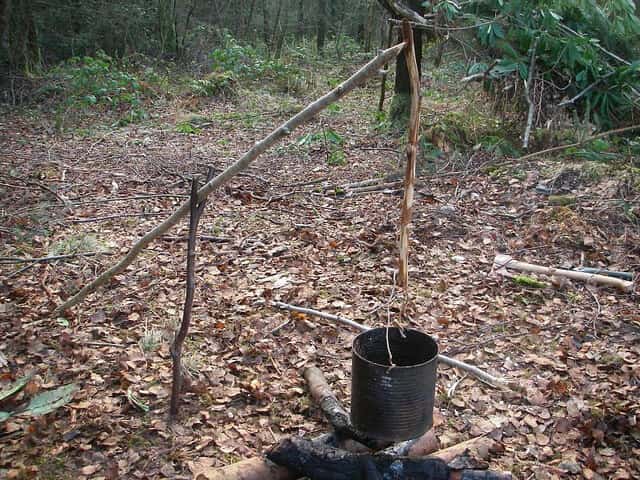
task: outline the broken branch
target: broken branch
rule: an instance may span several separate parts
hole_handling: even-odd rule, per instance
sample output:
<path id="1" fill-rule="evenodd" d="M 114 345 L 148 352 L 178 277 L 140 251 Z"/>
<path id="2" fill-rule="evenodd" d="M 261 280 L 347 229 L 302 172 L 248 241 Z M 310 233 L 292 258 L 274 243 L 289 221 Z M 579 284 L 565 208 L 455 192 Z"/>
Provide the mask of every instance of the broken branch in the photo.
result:
<path id="1" fill-rule="evenodd" d="M 499 254 L 494 258 L 494 267 L 499 269 L 502 268 L 510 268 L 519 271 L 537 273 L 553 276 L 560 276 L 593 284 L 608 286 L 614 287 L 626 292 L 632 292 L 635 283 L 603 275 L 589 273 L 585 272 L 546 267 L 514 260 L 511 256 Z"/>

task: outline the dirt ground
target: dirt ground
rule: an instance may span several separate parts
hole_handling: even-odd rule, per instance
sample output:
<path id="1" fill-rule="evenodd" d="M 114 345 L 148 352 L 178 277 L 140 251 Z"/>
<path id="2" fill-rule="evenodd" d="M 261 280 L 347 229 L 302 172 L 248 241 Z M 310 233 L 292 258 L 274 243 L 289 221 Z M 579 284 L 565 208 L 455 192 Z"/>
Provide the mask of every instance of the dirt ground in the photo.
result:
<path id="1" fill-rule="evenodd" d="M 152 122 L 120 128 L 55 134 L 48 117 L 13 112 L 0 117 L 0 255 L 27 258 L 89 251 L 101 254 L 52 262 L 0 265 L 0 388 L 29 372 L 34 375 L 22 393 L 0 403 L 0 410 L 9 410 L 39 392 L 73 382 L 79 387 L 71 402 L 45 417 L 14 416 L 0 424 L 0 478 L 84 479 L 147 478 L 189 478 L 201 465 L 223 465 L 260 454 L 287 436 L 313 437 L 329 428 L 306 391 L 300 369 L 314 364 L 320 367 L 340 398 L 348 407 L 350 395 L 350 347 L 356 331 L 321 319 L 279 311 L 270 305 L 277 300 L 342 315 L 374 327 L 396 319 L 400 303 L 394 283 L 400 194 L 392 189 L 349 196 L 343 184 L 379 177 L 397 169 L 404 150 L 404 138 L 377 131 L 371 118 L 378 94 L 374 88 L 358 90 L 335 110 L 329 111 L 260 158 L 250 169 L 211 196 L 201 226 L 193 322 L 186 345 L 185 364 L 190 374 L 178 424 L 169 428 L 166 417 L 171 378 L 170 338 L 183 312 L 187 221 L 141 254 L 134 264 L 63 318 L 52 318 L 51 310 L 123 255 L 131 244 L 184 201 L 190 175 L 212 166 L 219 171 L 291 114 L 277 97 L 265 93 L 197 104 L 197 114 L 209 120 L 193 135 L 176 132 L 176 109 L 158 109 Z M 455 160 L 445 157 L 419 179 L 410 244 L 410 324 L 437 337 L 441 352 L 521 384 L 526 394 L 495 388 L 444 365 L 439 366 L 436 407 L 445 421 L 436 431 L 443 447 L 480 435 L 489 435 L 503 443 L 505 451 L 489 459 L 491 469 L 511 471 L 519 479 L 589 478 L 628 479 L 640 477 L 640 428 L 637 423 L 640 392 L 640 312 L 637 294 L 572 281 L 536 287 L 493 271 L 494 256 L 501 251 L 525 262 L 561 267 L 593 266 L 622 271 L 640 272 L 640 229 L 627 200 L 637 207 L 638 184 L 628 169 L 603 166 L 604 173 L 583 163 L 567 164 L 556 158 L 518 163 L 476 154 Z M 345 165 L 329 165 L 325 143 L 299 144 L 303 133 L 322 132 L 324 126 L 344 137 Z M 561 206 L 535 187 L 543 183 L 572 198 Z"/>

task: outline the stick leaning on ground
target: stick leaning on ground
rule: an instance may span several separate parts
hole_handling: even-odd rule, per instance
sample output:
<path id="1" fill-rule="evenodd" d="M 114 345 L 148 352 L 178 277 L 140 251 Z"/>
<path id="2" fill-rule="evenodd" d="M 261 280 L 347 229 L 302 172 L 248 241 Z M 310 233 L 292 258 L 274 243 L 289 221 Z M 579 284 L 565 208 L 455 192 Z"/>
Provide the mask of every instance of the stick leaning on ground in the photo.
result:
<path id="1" fill-rule="evenodd" d="M 515 382 L 496 377 L 485 372 L 477 367 L 447 356 L 439 354 L 438 361 L 449 366 L 462 370 L 477 378 L 483 382 L 491 386 L 501 388 L 509 388 L 516 391 L 522 391 L 522 388 Z M 371 328 L 347 318 L 331 314 L 308 308 L 301 307 L 281 302 L 273 302 L 273 306 L 281 309 L 315 316 L 336 322 L 344 324 L 362 331 L 366 331 Z"/>
<path id="2" fill-rule="evenodd" d="M 238 173 L 246 169 L 256 158 L 283 138 L 289 135 L 293 130 L 311 119 L 318 113 L 350 92 L 370 78 L 378 74 L 381 68 L 399 54 L 405 47 L 406 43 L 402 42 L 382 52 L 336 88 L 308 105 L 304 109 L 272 131 L 268 136 L 253 145 L 246 153 L 217 176 L 202 187 L 197 194 L 200 202 Z M 135 260 L 139 253 L 144 249 L 154 240 L 164 234 L 189 213 L 189 201 L 185 201 L 174 213 L 161 223 L 144 235 L 141 239 L 134 243 L 128 253 L 117 263 L 104 272 L 55 309 L 52 315 L 56 316 L 81 302 L 90 294 L 106 283 L 115 275 L 122 271 Z"/>

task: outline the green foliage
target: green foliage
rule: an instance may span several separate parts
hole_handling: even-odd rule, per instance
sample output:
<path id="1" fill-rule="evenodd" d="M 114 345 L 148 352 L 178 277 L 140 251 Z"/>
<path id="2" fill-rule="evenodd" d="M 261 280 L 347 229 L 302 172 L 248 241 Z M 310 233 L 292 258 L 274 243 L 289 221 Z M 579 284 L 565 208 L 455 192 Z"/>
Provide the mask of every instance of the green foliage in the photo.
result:
<path id="1" fill-rule="evenodd" d="M 305 146 L 309 147 L 315 144 L 319 144 L 323 145 L 327 156 L 327 163 L 332 166 L 337 166 L 346 164 L 346 156 L 342 147 L 344 143 L 344 138 L 332 129 L 324 129 L 321 131 L 308 133 L 299 138 L 297 142 L 298 146 Z"/>
<path id="2" fill-rule="evenodd" d="M 536 73 L 547 87 L 548 97 L 545 101 L 557 103 L 560 98 L 570 99 L 576 97 L 573 104 L 584 117 L 602 127 L 609 127 L 624 120 L 631 111 L 640 86 L 640 62 L 625 63 L 624 58 L 635 58 L 640 44 L 640 19 L 636 16 L 634 2 L 627 0 L 555 0 L 525 1 L 483 0 L 465 3 L 459 17 L 470 25 L 478 25 L 475 29 L 478 41 L 492 61 L 482 61 L 472 66 L 469 73 L 488 72 L 488 78 L 494 83 L 528 79 L 531 55 L 535 49 Z M 447 9 L 450 1 L 438 3 L 437 8 Z"/>
<path id="3" fill-rule="evenodd" d="M 225 78 L 232 78 L 239 81 L 272 80 L 288 89 L 291 84 L 292 79 L 299 75 L 300 71 L 292 65 L 276 59 L 269 58 L 263 55 L 255 47 L 240 44 L 235 38 L 228 33 L 224 33 L 221 48 L 214 49 L 209 55 L 212 70 L 214 74 L 221 75 Z"/>
<path id="4" fill-rule="evenodd" d="M 194 126 L 194 125 L 187 121 L 184 122 L 178 123 L 176 126 L 176 130 L 178 133 L 187 134 L 198 135 L 201 131 L 202 130 L 198 128 Z"/>
<path id="5" fill-rule="evenodd" d="M 115 111 L 119 118 L 114 125 L 120 126 L 145 120 L 148 116 L 144 108 L 145 98 L 151 93 L 151 89 L 134 74 L 129 71 L 104 52 L 100 51 L 94 56 L 74 57 L 48 72 L 46 77 L 51 84 L 57 84 L 56 88 L 49 87 L 38 92 L 40 96 L 54 92 L 55 96 L 60 98 L 61 102 L 60 108 L 64 111 L 74 110 Z"/>
<path id="6" fill-rule="evenodd" d="M 513 277 L 513 281 L 517 284 L 522 286 L 534 288 L 546 288 L 547 284 L 536 279 L 532 277 L 524 275 L 518 275 Z"/>
<path id="7" fill-rule="evenodd" d="M 195 79 L 190 81 L 190 89 L 192 93 L 198 96 L 207 97 L 219 95 L 230 95 L 234 93 L 237 81 L 234 73 L 230 71 L 215 71 L 206 76 L 204 79 Z"/>

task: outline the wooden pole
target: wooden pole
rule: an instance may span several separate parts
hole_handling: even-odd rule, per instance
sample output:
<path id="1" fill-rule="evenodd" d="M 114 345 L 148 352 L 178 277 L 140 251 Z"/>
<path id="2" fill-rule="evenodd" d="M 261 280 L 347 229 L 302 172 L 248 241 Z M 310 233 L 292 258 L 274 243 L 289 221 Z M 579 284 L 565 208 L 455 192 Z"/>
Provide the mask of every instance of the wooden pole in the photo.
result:
<path id="1" fill-rule="evenodd" d="M 405 46 L 404 42 L 383 51 L 349 78 L 331 91 L 308 105 L 298 113 L 272 131 L 267 137 L 256 143 L 241 157 L 217 176 L 203 186 L 198 192 L 198 199 L 202 200 L 238 173 L 246 169 L 256 158 L 283 138 L 291 134 L 293 130 L 311 119 L 330 104 L 334 103 L 356 88 L 362 85 L 371 77 L 378 74 L 379 70 L 402 51 Z M 90 294 L 106 283 L 115 275 L 121 272 L 135 260 L 140 252 L 146 248 L 152 241 L 164 234 L 181 220 L 189 211 L 189 200 L 180 206 L 173 214 L 134 243 L 128 253 L 117 263 L 104 272 L 55 309 L 52 316 L 59 316 L 66 310 L 80 303 Z"/>
<path id="2" fill-rule="evenodd" d="M 198 183 L 197 178 L 192 179 L 190 202 L 190 218 L 187 253 L 186 295 L 182 321 L 171 347 L 171 353 L 173 365 L 172 380 L 172 389 L 169 414 L 170 420 L 173 421 L 177 415 L 182 385 L 182 365 L 181 361 L 183 344 L 187 336 L 192 314 L 192 309 L 195 291 L 195 271 L 197 236 L 197 230 L 199 221 L 206 204 L 207 198 L 205 197 L 202 201 L 198 201 Z M 207 180 L 208 182 L 213 176 L 213 170 L 209 169 Z"/>
<path id="3" fill-rule="evenodd" d="M 404 20 L 402 24 L 403 39 L 408 46 L 405 50 L 406 62 L 411 85 L 411 98 L 407 152 L 407 161 L 404 182 L 404 195 L 401 209 L 399 249 L 399 282 L 404 292 L 404 300 L 401 312 L 403 318 L 408 301 L 408 260 L 409 238 L 409 226 L 411 221 L 416 171 L 416 162 L 418 143 L 418 136 L 420 120 L 420 82 L 414 47 L 413 34 L 409 21 Z"/>

